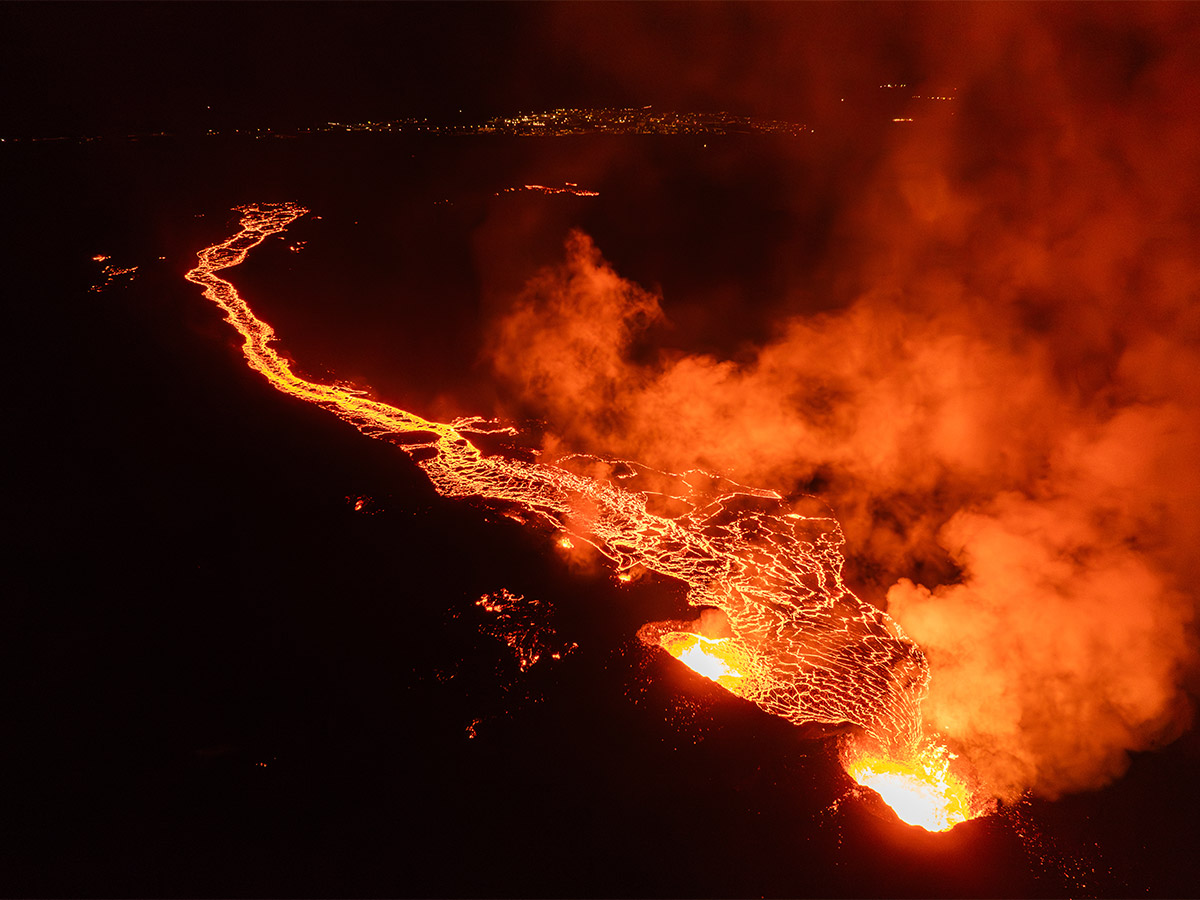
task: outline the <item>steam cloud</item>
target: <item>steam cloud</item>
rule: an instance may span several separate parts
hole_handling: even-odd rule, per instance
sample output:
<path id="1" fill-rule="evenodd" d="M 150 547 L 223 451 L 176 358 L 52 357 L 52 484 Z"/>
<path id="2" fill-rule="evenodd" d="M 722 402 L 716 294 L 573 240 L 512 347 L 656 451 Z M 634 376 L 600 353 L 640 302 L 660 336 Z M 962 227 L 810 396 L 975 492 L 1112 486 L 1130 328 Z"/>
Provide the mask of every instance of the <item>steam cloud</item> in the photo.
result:
<path id="1" fill-rule="evenodd" d="M 837 307 L 819 314 L 782 316 L 771 339 L 735 360 L 704 354 L 631 352 L 665 318 L 658 296 L 620 277 L 585 234 L 571 233 L 562 265 L 539 273 L 496 325 L 490 358 L 498 373 L 557 430 L 556 440 L 677 470 L 697 464 L 724 471 L 745 483 L 820 493 L 842 520 L 858 578 L 886 596 L 889 611 L 927 652 L 933 674 L 926 721 L 961 747 L 997 796 L 1031 788 L 1048 797 L 1101 784 L 1123 772 L 1130 750 L 1151 748 L 1175 737 L 1191 720 L 1188 679 L 1195 677 L 1200 531 L 1200 64 L 1196 10 L 1184 7 L 915 7 L 877 10 L 896 37 L 889 43 L 838 30 L 827 9 L 762 7 L 739 11 L 740 41 L 761 34 L 768 49 L 794 38 L 795 58 L 829 60 L 821 44 L 855 44 L 855 65 L 905 64 L 913 95 L 955 87 L 954 113 L 888 131 L 871 172 L 847 191 L 822 261 Z M 765 66 L 723 81 L 721 99 L 752 111 L 781 90 Z M 674 25 L 693 41 L 717 41 L 729 6 Z M 702 91 L 717 74 L 689 68 L 681 91 Z M 643 74 L 635 41 L 621 71 L 631 81 Z M 636 7 L 613 11 L 624 17 L 673 17 L 675 12 Z M 562 10 L 558 29 L 592 13 L 585 8 Z M 620 27 L 643 34 L 655 23 L 641 20 Z M 841 85 L 849 75 L 832 70 L 823 81 Z"/>

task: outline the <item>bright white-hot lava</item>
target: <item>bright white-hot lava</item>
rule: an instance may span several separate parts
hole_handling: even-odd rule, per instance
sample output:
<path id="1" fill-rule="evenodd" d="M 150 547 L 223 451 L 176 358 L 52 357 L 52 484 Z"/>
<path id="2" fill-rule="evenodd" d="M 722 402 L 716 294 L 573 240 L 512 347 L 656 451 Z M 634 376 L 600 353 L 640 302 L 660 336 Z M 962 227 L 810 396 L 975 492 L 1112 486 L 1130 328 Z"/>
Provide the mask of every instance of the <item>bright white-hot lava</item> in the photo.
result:
<path id="1" fill-rule="evenodd" d="M 739 662 L 728 638 L 708 638 L 704 636 L 685 632 L 663 635 L 660 639 L 660 645 L 670 654 L 701 675 L 724 686 L 726 679 L 740 679 L 744 677 L 737 667 Z"/>
<path id="2" fill-rule="evenodd" d="M 943 747 L 929 743 L 900 759 L 884 754 L 872 753 L 851 742 L 843 749 L 843 763 L 848 773 L 860 784 L 877 792 L 904 822 L 935 832 L 945 831 L 973 817 L 971 793 L 965 781 L 949 769 L 954 757 Z"/>
<path id="3" fill-rule="evenodd" d="M 651 623 L 638 633 L 645 642 L 660 646 L 724 688 L 793 723 L 855 724 L 881 747 L 885 759 L 912 760 L 921 745 L 920 705 L 927 688 L 928 668 L 923 653 L 886 614 L 857 598 L 842 581 L 841 528 L 830 515 L 800 513 L 775 492 L 750 488 L 698 470 L 665 474 L 631 462 L 573 455 L 546 464 L 479 448 L 514 429 L 477 417 L 437 423 L 373 399 L 358 389 L 302 379 L 273 348 L 275 334 L 218 272 L 239 265 L 253 249 L 309 211 L 299 205 L 284 203 L 242 206 L 239 232 L 199 253 L 199 263 L 185 277 L 200 286 L 242 336 L 246 362 L 280 391 L 316 404 L 354 425 L 365 435 L 394 442 L 422 468 L 440 494 L 505 504 L 561 532 L 564 547 L 583 540 L 611 560 L 622 574 L 636 566 L 685 582 L 690 604 L 721 611 L 729 636 L 712 638 L 690 632 L 684 622 Z M 865 765 L 850 771 L 860 780 L 883 784 L 881 773 Z M 959 814 L 952 807 L 945 813 L 947 822 Z"/>

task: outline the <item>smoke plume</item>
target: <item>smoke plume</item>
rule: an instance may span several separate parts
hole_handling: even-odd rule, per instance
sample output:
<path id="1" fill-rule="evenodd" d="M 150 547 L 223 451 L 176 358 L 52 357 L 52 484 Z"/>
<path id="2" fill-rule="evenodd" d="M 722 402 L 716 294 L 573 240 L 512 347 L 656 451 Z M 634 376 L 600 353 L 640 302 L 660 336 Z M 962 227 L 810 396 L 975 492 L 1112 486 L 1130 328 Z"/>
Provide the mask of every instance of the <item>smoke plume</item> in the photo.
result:
<path id="1" fill-rule="evenodd" d="M 845 189 L 819 268 L 832 293 L 824 313 L 781 315 L 771 339 L 734 359 L 653 349 L 665 299 L 619 276 L 582 232 L 567 238 L 565 261 L 534 278 L 496 325 L 490 355 L 496 371 L 569 447 L 625 455 L 663 468 L 710 467 L 749 484 L 820 493 L 843 521 L 853 570 L 927 653 L 933 673 L 926 722 L 961 747 L 995 794 L 1009 797 L 1029 787 L 1046 796 L 1099 785 L 1124 771 L 1129 751 L 1152 748 L 1178 735 L 1191 719 L 1186 680 L 1195 674 L 1200 491 L 1200 97 L 1197 16 L 1190 8 L 988 6 L 886 9 L 895 38 L 858 43 L 857 63 L 905 65 L 916 97 L 953 88 L 952 109 L 936 115 L 914 98 L 912 127 L 882 129 L 870 172 Z M 793 72 L 834 28 L 824 9 L 806 31 L 793 21 L 799 13 L 772 6 L 738 14 L 747 33 L 796 37 Z M 755 112 L 781 89 L 769 70 L 749 67 L 732 82 Z M 707 12 L 688 39 L 720 41 Z M 640 76 L 636 41 L 622 77 Z M 704 91 L 704 78 L 690 67 L 686 91 Z M 635 6 L 621 16 L 669 15 Z M 848 74 L 837 69 L 824 80 L 841 86 Z M 588 9 L 563 11 L 564 28 Z"/>

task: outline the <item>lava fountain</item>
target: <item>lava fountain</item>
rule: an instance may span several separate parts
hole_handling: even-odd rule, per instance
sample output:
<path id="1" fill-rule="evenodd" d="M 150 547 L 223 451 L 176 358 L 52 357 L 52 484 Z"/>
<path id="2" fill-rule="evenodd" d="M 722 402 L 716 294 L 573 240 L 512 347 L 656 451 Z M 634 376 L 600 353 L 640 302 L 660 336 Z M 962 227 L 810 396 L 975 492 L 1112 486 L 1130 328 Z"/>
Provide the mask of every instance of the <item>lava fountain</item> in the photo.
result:
<path id="1" fill-rule="evenodd" d="M 725 687 L 736 694 L 736 685 L 729 682 L 745 677 L 737 667 L 739 661 L 728 638 L 711 638 L 688 632 L 674 632 L 660 637 L 660 646 L 671 655 L 699 674 Z"/>
<path id="2" fill-rule="evenodd" d="M 920 707 L 930 677 L 924 654 L 889 616 L 854 595 L 842 581 L 841 526 L 829 515 L 804 515 L 774 491 L 751 488 L 705 472 L 662 473 L 629 461 L 570 454 L 547 464 L 494 448 L 516 430 L 477 416 L 437 423 L 371 398 L 365 391 L 342 384 L 323 384 L 299 377 L 273 347 L 275 334 L 218 272 L 237 266 L 269 236 L 282 232 L 309 210 L 291 203 L 242 206 L 238 233 L 199 252 L 197 266 L 186 274 L 241 335 L 246 363 L 280 391 L 326 409 L 370 437 L 393 442 L 418 464 L 441 495 L 497 505 L 560 532 L 564 546 L 583 540 L 611 560 L 620 574 L 637 566 L 686 583 L 690 605 L 721 612 L 725 636 L 697 634 L 689 622 L 650 623 L 638 632 L 644 643 L 661 648 L 731 692 L 795 724 L 856 725 L 876 754 L 852 753 L 843 760 L 852 776 L 907 812 L 916 795 L 927 808 L 917 822 L 928 828 L 948 827 L 970 815 L 964 792 L 936 762 L 949 757 L 922 737 Z"/>
<path id="3" fill-rule="evenodd" d="M 868 750 L 855 741 L 850 741 L 843 747 L 842 760 L 848 774 L 861 785 L 876 792 L 901 820 L 932 832 L 946 831 L 974 816 L 972 795 L 965 780 L 949 769 L 955 757 L 944 747 L 928 741 L 905 758 L 900 759 Z"/>

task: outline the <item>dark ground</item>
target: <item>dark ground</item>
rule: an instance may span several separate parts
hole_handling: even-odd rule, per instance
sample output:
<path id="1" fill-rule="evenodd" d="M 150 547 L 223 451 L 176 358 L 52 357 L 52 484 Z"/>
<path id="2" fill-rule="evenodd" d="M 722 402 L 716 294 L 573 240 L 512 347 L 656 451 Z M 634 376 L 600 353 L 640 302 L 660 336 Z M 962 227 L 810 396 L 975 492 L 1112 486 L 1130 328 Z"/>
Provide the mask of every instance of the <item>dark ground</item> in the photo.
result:
<path id="1" fill-rule="evenodd" d="M 736 216 L 706 216 L 706 229 L 682 225 L 671 246 L 651 241 L 670 202 L 724 210 L 733 198 L 698 195 L 704 172 L 670 185 L 654 178 L 655 161 L 696 147 L 655 142 L 642 171 L 627 167 L 597 186 L 604 202 L 522 195 L 503 208 L 486 196 L 527 176 L 587 183 L 611 158 L 603 139 L 567 148 L 498 142 L 486 152 L 362 137 L 271 143 L 28 145 L 0 150 L 6 178 L 9 429 L 9 563 L 5 568 L 3 894 L 21 896 L 1195 896 L 1199 745 L 1194 732 L 1165 750 L 1137 757 L 1129 774 L 1107 789 L 927 836 L 852 795 L 832 741 L 814 741 L 642 648 L 633 637 L 640 624 L 677 613 L 682 591 L 659 581 L 619 588 L 607 573 L 572 570 L 547 535 L 527 531 L 477 505 L 439 500 L 402 453 L 270 388 L 243 365 L 231 330 L 183 277 L 198 249 L 230 233 L 228 207 L 257 200 L 296 199 L 324 217 L 287 237 L 308 239 L 309 269 L 285 272 L 283 254 L 264 251 L 230 277 L 249 291 L 297 360 L 374 384 L 382 396 L 421 411 L 491 402 L 474 366 L 481 318 L 506 283 L 559 255 L 564 224 L 583 224 L 621 273 L 684 298 L 698 285 L 759 270 L 762 315 L 736 337 L 750 341 L 781 302 L 772 281 L 785 275 L 754 255 L 763 244 Z M 541 600 L 558 635 L 580 649 L 521 674 L 507 648 L 482 632 L 475 599 L 501 587 Z M 771 212 L 769 166 L 741 187 L 761 211 L 755 228 L 795 235 L 797 225 Z M 134 281 L 94 294 L 99 252 L 141 269 Z M 483 271 L 479 260 L 508 245 L 527 247 L 507 272 Z M 355 513 L 347 497 L 369 495 L 374 515 Z M 719 342 L 700 324 L 675 339 Z"/>

